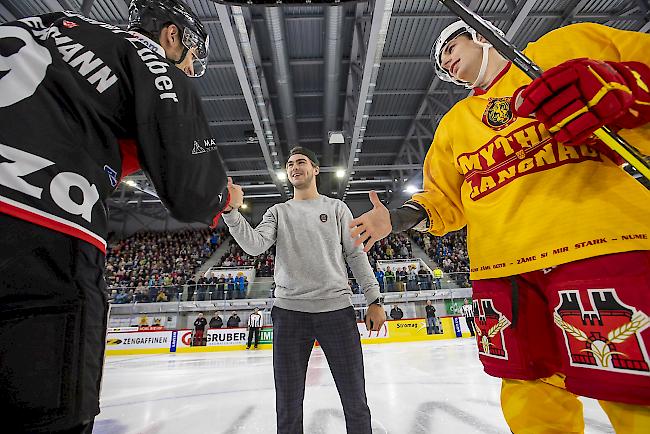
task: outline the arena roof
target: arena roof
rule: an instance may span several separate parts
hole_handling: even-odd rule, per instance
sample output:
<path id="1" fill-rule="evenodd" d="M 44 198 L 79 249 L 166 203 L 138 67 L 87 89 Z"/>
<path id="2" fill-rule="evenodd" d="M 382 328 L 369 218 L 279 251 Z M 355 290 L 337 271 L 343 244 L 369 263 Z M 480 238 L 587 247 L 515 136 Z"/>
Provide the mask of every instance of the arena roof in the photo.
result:
<path id="1" fill-rule="evenodd" d="M 429 60 L 429 52 L 439 31 L 457 18 L 436 0 L 380 0 L 331 6 L 309 5 L 274 7 L 249 7 L 225 6 L 209 0 L 186 0 L 207 25 L 211 39 L 210 63 L 206 74 L 195 82 L 228 173 L 244 187 L 247 196 L 281 199 L 289 196 L 289 183 L 277 177 L 290 147 L 299 144 L 316 151 L 325 169 L 320 181 L 320 193 L 348 200 L 372 188 L 384 192 L 384 198 L 403 188 L 403 179 L 421 181 L 421 165 L 441 116 L 457 101 L 467 95 L 467 91 L 436 78 Z M 520 49 L 550 30 L 575 22 L 591 21 L 622 29 L 646 32 L 650 29 L 649 1 L 642 0 L 465 0 L 466 5 L 499 26 Z M 122 26 L 127 22 L 127 0 L 0 0 L 0 22 L 63 9 L 81 12 L 95 19 Z M 113 199 L 111 206 L 142 205 L 148 194 L 134 194 L 132 187 L 122 186 Z M 141 174 L 130 177 L 138 190 L 153 192 L 145 176 Z M 329 144 L 329 131 L 343 131 L 345 144 Z M 336 169 L 346 169 L 342 179 L 335 176 Z"/>

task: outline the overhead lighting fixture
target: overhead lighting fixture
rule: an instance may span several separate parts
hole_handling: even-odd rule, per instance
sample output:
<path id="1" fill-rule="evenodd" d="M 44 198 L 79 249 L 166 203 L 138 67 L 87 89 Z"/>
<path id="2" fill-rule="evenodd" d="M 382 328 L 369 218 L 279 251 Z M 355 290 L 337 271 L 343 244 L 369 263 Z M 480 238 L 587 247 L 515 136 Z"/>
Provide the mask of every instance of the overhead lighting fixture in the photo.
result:
<path id="1" fill-rule="evenodd" d="M 286 172 L 282 171 L 277 171 L 276 174 L 277 178 L 282 181 L 283 181 L 287 179 L 287 175 Z"/>
<path id="2" fill-rule="evenodd" d="M 422 190 L 418 188 L 413 185 L 408 185 L 403 191 L 407 193 L 412 194 L 420 191 Z"/>
<path id="3" fill-rule="evenodd" d="M 342 131 L 330 131 L 328 134 L 328 138 L 329 144 L 333 145 L 338 144 L 343 144 L 345 143 L 345 139 Z"/>
<path id="4" fill-rule="evenodd" d="M 341 178 L 345 177 L 346 171 L 342 169 L 338 169 L 336 172 L 336 176 L 337 178 Z"/>
<path id="5" fill-rule="evenodd" d="M 131 187 L 136 187 L 137 185 L 135 181 L 131 180 L 127 180 L 126 182 L 125 180 L 125 184 Z"/>
<path id="6" fill-rule="evenodd" d="M 248 207 L 249 206 L 245 203 L 244 202 L 241 206 L 242 209 L 247 209 Z"/>

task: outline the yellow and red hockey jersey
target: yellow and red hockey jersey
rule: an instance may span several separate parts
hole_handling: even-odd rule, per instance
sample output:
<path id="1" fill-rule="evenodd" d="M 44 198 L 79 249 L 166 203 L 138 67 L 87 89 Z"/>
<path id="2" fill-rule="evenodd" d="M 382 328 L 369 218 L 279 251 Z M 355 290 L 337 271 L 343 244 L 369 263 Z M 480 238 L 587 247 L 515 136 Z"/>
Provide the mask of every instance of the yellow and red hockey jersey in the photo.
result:
<path id="1" fill-rule="evenodd" d="M 523 72 L 513 66 L 505 69 L 485 94 L 471 96 L 457 103 L 441 120 L 424 163 L 424 192 L 414 195 L 412 200 L 422 205 L 429 215 L 429 231 L 436 236 L 467 226 L 471 279 L 482 279 L 509 276 L 595 256 L 634 250 L 650 250 L 650 192 L 613 162 L 589 146 L 568 147 L 553 141 L 544 125 L 533 119 L 515 117 L 510 109 L 510 98 L 515 90 L 531 81 Z M 549 33 L 527 47 L 523 52 L 545 70 L 571 59 L 584 57 L 612 61 L 636 61 L 650 64 L 650 35 L 617 30 L 591 22 L 567 26 Z M 622 130 L 621 135 L 646 155 L 650 155 L 650 124 L 634 130 Z"/>

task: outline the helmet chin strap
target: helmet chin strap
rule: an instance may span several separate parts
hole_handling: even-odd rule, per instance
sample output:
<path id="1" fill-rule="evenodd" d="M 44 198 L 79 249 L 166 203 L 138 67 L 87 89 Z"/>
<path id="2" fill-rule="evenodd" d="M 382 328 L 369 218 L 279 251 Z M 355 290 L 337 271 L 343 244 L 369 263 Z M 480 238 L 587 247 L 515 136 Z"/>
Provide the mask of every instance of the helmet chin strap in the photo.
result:
<path id="1" fill-rule="evenodd" d="M 168 60 L 174 64 L 177 65 L 182 63 L 185 59 L 189 50 L 188 49 L 188 48 L 183 45 L 183 51 L 181 55 L 179 60 L 175 60 L 168 57 Z"/>
<path id="2" fill-rule="evenodd" d="M 489 57 L 489 50 L 492 45 L 487 43 L 476 42 L 482 45 L 482 59 L 480 69 L 476 79 L 473 84 L 466 86 L 471 89 L 472 89 L 480 85 L 484 78 L 487 68 Z"/>

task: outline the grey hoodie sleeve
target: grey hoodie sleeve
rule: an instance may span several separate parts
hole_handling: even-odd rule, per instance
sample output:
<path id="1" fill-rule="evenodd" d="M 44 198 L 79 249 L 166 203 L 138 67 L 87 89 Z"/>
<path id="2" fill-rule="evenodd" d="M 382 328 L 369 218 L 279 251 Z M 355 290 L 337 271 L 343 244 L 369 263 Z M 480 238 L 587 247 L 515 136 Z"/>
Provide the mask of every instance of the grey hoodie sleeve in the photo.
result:
<path id="1" fill-rule="evenodd" d="M 223 214 L 224 221 L 229 228 L 231 234 L 243 250 L 250 255 L 256 256 L 266 251 L 276 242 L 277 234 L 277 216 L 275 212 L 275 208 L 271 207 L 265 213 L 262 220 L 257 227 L 253 229 L 239 211 L 235 210 L 227 214 Z"/>

